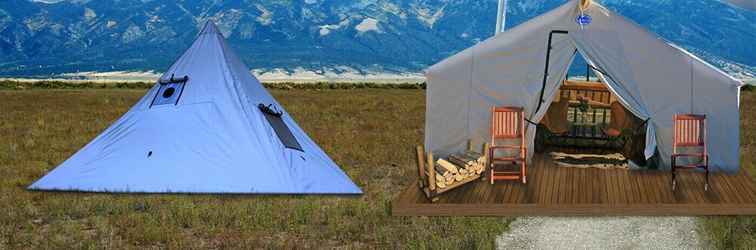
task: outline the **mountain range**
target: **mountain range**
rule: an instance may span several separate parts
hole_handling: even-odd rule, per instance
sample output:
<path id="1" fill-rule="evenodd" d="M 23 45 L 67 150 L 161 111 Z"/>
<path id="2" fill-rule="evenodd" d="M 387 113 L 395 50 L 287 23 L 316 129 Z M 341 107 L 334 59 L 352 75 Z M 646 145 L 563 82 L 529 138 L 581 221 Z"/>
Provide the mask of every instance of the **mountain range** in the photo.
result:
<path id="1" fill-rule="evenodd" d="M 355 70 L 362 72 L 416 72 L 493 35 L 497 0 L 236 0 L 232 1 L 210 0 L 0 0 L 0 76 L 37 76 L 84 71 L 163 71 L 191 44 L 203 22 L 214 20 L 229 42 L 251 68 L 261 70 L 283 69 L 288 70 L 304 69 L 319 72 L 335 72 Z M 756 12 L 715 0 L 604 0 L 599 2 L 654 32 L 663 38 L 683 47 L 733 75 L 749 77 L 756 75 Z M 511 27 L 559 6 L 567 0 L 509 0 L 507 27 Z"/>

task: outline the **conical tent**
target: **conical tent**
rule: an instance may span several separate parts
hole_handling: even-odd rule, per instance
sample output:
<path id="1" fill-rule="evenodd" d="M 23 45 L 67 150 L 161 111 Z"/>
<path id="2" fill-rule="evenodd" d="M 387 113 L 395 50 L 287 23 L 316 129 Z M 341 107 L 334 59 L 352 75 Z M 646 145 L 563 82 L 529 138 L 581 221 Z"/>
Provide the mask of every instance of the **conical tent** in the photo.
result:
<path id="1" fill-rule="evenodd" d="M 194 43 L 170 68 L 136 105 L 101 134 L 66 161 L 28 188 L 38 190 L 65 190 L 103 192 L 177 193 L 272 193 L 301 194 L 361 194 L 360 190 L 340 168 L 313 142 L 281 106 L 249 72 L 247 68 L 229 47 L 215 25 L 208 21 Z"/>
<path id="2" fill-rule="evenodd" d="M 525 108 L 527 119 L 536 123 L 542 119 L 558 91 L 575 56 L 579 52 L 595 68 L 597 74 L 625 107 L 638 117 L 648 122 L 645 154 L 648 159 L 657 153 L 662 168 L 668 168 L 672 149 L 673 115 L 679 113 L 698 113 L 707 115 L 709 160 L 712 171 L 736 172 L 739 167 L 739 93 L 742 83 L 693 55 L 645 30 L 636 24 L 596 3 L 580 6 L 581 1 L 573 0 L 555 9 L 484 41 L 436 64 L 425 71 L 428 78 L 425 146 L 442 156 L 465 148 L 467 140 L 485 141 L 489 138 L 490 110 L 491 106 L 520 106 Z M 528 147 L 533 149 L 536 127 L 530 123 L 527 130 Z"/>

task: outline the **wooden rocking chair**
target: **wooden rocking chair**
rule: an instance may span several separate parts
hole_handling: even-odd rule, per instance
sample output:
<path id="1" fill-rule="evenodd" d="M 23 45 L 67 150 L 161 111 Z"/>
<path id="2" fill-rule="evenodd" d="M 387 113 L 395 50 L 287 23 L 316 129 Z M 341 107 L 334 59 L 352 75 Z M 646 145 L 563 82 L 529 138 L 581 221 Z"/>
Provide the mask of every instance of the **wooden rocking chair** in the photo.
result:
<path id="1" fill-rule="evenodd" d="M 490 168 L 490 180 L 493 185 L 495 180 L 522 180 L 522 183 L 526 183 L 526 164 L 527 152 L 525 144 L 525 127 L 524 110 L 520 107 L 493 107 L 492 112 L 491 139 L 491 145 L 489 149 L 489 157 L 488 161 Z M 496 168 L 497 163 L 510 163 L 513 165 L 520 165 L 519 171 L 497 171 Z M 517 150 L 517 152 L 509 156 L 497 157 L 494 153 L 504 150 Z M 519 145 L 497 145 L 497 139 L 504 140 L 517 140 Z"/>
<path id="2" fill-rule="evenodd" d="M 674 130 L 673 153 L 671 156 L 672 188 L 674 191 L 676 187 L 676 171 L 678 168 L 685 169 L 696 169 L 701 168 L 705 170 L 705 182 L 704 189 L 708 192 L 709 184 L 708 154 L 706 142 L 707 138 L 706 125 L 706 116 L 693 114 L 679 114 L 674 116 Z M 678 159 L 682 157 L 690 158 L 695 157 L 703 158 L 700 162 L 694 162 L 682 165 L 677 164 Z M 698 149 L 703 152 L 691 152 L 679 153 L 680 148 Z"/>

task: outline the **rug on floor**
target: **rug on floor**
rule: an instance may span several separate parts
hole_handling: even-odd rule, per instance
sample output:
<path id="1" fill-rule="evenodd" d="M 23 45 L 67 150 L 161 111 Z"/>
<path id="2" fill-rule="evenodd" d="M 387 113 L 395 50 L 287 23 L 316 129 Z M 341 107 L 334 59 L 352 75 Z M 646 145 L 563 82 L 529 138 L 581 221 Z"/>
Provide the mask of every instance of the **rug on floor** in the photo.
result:
<path id="1" fill-rule="evenodd" d="M 565 167 L 586 168 L 613 169 L 628 169 L 628 161 L 621 153 L 607 154 L 570 154 L 559 152 L 552 152 L 549 153 L 557 166 Z"/>

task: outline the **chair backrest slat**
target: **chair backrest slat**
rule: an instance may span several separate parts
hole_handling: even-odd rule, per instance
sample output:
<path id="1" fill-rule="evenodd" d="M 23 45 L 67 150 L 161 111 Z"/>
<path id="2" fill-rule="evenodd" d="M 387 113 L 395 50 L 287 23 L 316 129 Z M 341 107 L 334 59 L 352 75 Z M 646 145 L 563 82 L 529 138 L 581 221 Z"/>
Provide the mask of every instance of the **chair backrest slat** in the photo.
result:
<path id="1" fill-rule="evenodd" d="M 493 139 L 506 138 L 520 138 L 523 134 L 523 129 L 524 113 L 522 108 L 516 107 L 494 107 L 492 114 L 492 125 L 491 130 Z"/>
<path id="2" fill-rule="evenodd" d="M 674 152 L 677 152 L 677 147 L 681 147 L 704 146 L 705 149 L 706 139 L 706 130 L 705 121 L 706 117 L 705 115 L 687 114 L 679 114 L 674 116 L 674 137 L 673 148 Z"/>

